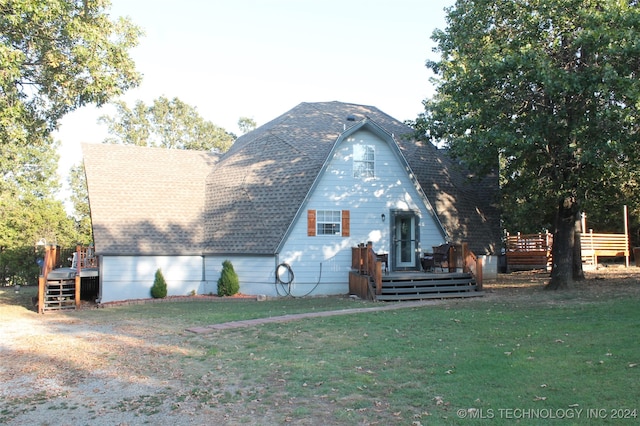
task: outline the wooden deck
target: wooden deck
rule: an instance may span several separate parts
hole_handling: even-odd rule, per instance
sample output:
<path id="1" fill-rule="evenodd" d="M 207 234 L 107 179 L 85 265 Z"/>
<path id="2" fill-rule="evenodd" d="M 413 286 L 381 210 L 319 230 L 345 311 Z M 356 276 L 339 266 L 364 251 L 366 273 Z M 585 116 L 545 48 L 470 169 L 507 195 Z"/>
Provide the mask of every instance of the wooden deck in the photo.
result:
<path id="1" fill-rule="evenodd" d="M 49 311 L 72 309 L 78 309 L 81 299 L 87 300 L 95 299 L 99 290 L 99 283 L 98 279 L 99 271 L 97 260 L 92 247 L 77 246 L 75 254 L 73 267 L 55 267 L 61 264 L 61 252 L 58 246 L 45 246 L 45 257 L 41 273 L 39 277 L 38 300 L 38 313 Z"/>
<path id="2" fill-rule="evenodd" d="M 434 299 L 441 298 L 482 296 L 482 262 L 467 248 L 465 243 L 460 245 L 452 245 L 448 264 L 442 272 L 408 271 L 394 271 L 382 274 L 382 262 L 375 254 L 370 246 L 353 248 L 352 255 L 352 270 L 349 275 L 349 293 L 369 300 L 392 301 Z"/>
<path id="3" fill-rule="evenodd" d="M 506 248 L 507 272 L 519 270 L 547 269 L 551 266 L 552 256 L 553 235 L 549 233 L 519 234 L 513 235 L 507 235 Z M 626 266 L 629 266 L 629 258 L 630 254 L 628 234 L 608 234 L 587 232 L 580 234 L 582 260 L 584 265 L 592 265 L 597 266 L 599 257 L 624 257 Z"/>

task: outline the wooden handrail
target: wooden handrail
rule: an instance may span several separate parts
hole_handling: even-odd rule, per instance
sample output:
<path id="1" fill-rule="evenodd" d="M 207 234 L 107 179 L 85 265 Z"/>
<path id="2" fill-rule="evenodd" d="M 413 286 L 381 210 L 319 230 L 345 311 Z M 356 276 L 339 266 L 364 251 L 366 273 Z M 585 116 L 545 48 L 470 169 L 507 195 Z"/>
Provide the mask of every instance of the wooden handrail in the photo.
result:
<path id="1" fill-rule="evenodd" d="M 476 256 L 475 253 L 468 248 L 468 243 L 462 243 L 463 272 L 470 273 L 473 275 L 476 281 L 477 290 L 480 291 L 482 290 L 483 276 L 483 266 L 482 259 Z"/>
<path id="2" fill-rule="evenodd" d="M 56 262 L 57 247 L 53 245 L 44 245 L 44 256 L 40 274 L 38 280 L 38 313 L 44 313 L 44 296 L 46 281 L 46 279 L 50 271 L 53 270 Z"/>
<path id="3" fill-rule="evenodd" d="M 59 263 L 60 251 L 57 246 L 45 246 L 44 259 L 40 274 L 38 280 L 38 313 L 44 313 L 44 308 L 45 290 L 47 278 L 49 274 Z M 98 266 L 96 257 L 92 247 L 84 247 L 78 244 L 76 247 L 76 265 L 75 288 L 75 304 L 77 309 L 80 305 L 81 291 L 81 274 L 82 269 L 94 267 Z"/>
<path id="4" fill-rule="evenodd" d="M 352 269 L 356 271 L 360 274 L 369 276 L 373 280 L 375 287 L 375 294 L 381 294 L 382 290 L 382 262 L 377 260 L 377 255 L 373 250 L 372 243 L 367 243 L 366 247 L 362 244 L 357 247 L 352 247 Z"/>
<path id="5" fill-rule="evenodd" d="M 372 243 L 368 243 L 367 246 L 367 251 L 366 251 L 368 259 L 368 267 L 367 274 L 373 279 L 375 286 L 376 295 L 380 295 L 382 292 L 382 262 L 377 260 L 377 255 L 373 250 Z"/>

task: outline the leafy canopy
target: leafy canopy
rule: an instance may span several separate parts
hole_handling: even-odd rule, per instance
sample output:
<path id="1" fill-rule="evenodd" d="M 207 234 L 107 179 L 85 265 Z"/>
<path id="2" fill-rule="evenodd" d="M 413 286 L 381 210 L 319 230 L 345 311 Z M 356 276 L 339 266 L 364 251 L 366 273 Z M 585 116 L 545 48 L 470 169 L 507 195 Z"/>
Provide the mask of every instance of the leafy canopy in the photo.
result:
<path id="1" fill-rule="evenodd" d="M 129 49 L 137 45 L 140 30 L 126 19 L 111 20 L 108 11 L 110 4 L 105 0 L 0 0 L 0 272 L 0 282 L 5 283 L 33 283 L 38 274 L 33 244 L 42 239 L 65 246 L 74 245 L 82 239 L 74 221 L 66 215 L 63 204 L 52 197 L 59 185 L 56 174 L 58 157 L 56 151 L 58 144 L 51 136 L 63 116 L 76 108 L 89 104 L 102 105 L 140 82 L 140 78 L 128 53 Z"/>
<path id="2" fill-rule="evenodd" d="M 425 113 L 418 119 L 418 125 L 434 140 L 446 142 L 454 153 L 476 170 L 483 171 L 496 167 L 496 159 L 500 160 L 503 191 L 508 209 L 533 203 L 550 217 L 560 198 L 573 197 L 578 203 L 590 202 L 590 196 L 607 196 L 600 191 L 604 186 L 614 191 L 617 184 L 622 184 L 637 166 L 638 130 L 640 51 L 640 12 L 634 2 L 615 0 L 460 0 L 448 10 L 447 29 L 433 32 L 440 58 L 426 64 L 436 75 L 437 94 L 433 99 L 425 101 Z"/>
<path id="3" fill-rule="evenodd" d="M 525 217 L 524 212 L 539 212 L 525 215 L 535 220 L 554 217 L 554 264 L 551 281 L 565 282 L 574 260 L 574 227 L 581 207 L 608 195 L 602 188 L 615 192 L 631 179 L 638 166 L 640 89 L 640 12 L 636 1 L 622 0 L 459 0 L 448 10 L 446 31 L 438 30 L 433 33 L 440 59 L 426 64 L 436 75 L 437 93 L 433 99 L 425 101 L 425 113 L 417 119 L 418 129 L 434 141 L 442 141 L 472 169 L 481 172 L 500 167 L 504 211 Z"/>
<path id="4" fill-rule="evenodd" d="M 104 142 L 133 145 L 196 150 L 211 150 L 219 152 L 224 152 L 228 150 L 235 139 L 233 135 L 201 117 L 195 108 L 176 98 L 171 99 L 161 96 L 153 101 L 152 105 L 147 106 L 141 101 L 137 101 L 132 110 L 123 102 L 115 102 L 116 112 L 115 117 L 105 116 L 100 117 L 100 122 L 107 124 L 111 137 L 107 138 Z"/>
<path id="5" fill-rule="evenodd" d="M 1 192 L 27 190 L 33 191 L 33 184 L 47 179 L 52 160 L 49 153 L 56 150 L 50 134 L 57 126 L 60 119 L 67 113 L 86 104 L 101 105 L 139 83 L 140 77 L 127 51 L 136 45 L 141 31 L 126 19 L 111 21 L 107 11 L 110 2 L 103 0 L 47 0 L 0 0 L 0 111 L 0 148 L 3 154 L 0 160 Z"/>

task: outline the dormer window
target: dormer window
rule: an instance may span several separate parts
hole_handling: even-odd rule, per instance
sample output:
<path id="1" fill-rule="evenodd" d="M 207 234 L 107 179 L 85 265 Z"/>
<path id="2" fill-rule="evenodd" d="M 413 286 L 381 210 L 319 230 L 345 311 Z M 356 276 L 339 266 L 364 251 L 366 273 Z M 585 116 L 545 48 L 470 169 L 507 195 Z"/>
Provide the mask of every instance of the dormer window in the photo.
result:
<path id="1" fill-rule="evenodd" d="M 353 148 L 353 162 L 354 178 L 370 178 L 375 177 L 375 151 L 373 145 L 369 145 L 355 144 Z"/>

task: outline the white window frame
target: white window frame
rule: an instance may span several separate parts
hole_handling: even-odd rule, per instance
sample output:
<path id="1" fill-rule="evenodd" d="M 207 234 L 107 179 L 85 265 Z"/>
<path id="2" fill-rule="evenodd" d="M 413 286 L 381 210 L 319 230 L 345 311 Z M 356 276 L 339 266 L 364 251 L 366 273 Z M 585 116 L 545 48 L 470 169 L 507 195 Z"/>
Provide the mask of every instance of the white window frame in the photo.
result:
<path id="1" fill-rule="evenodd" d="M 338 236 L 342 235 L 342 210 L 316 210 L 316 236 Z"/>
<path id="2" fill-rule="evenodd" d="M 364 144 L 354 144 L 353 149 L 353 174 L 354 178 L 359 178 L 366 179 L 375 177 L 375 149 L 374 145 Z"/>

